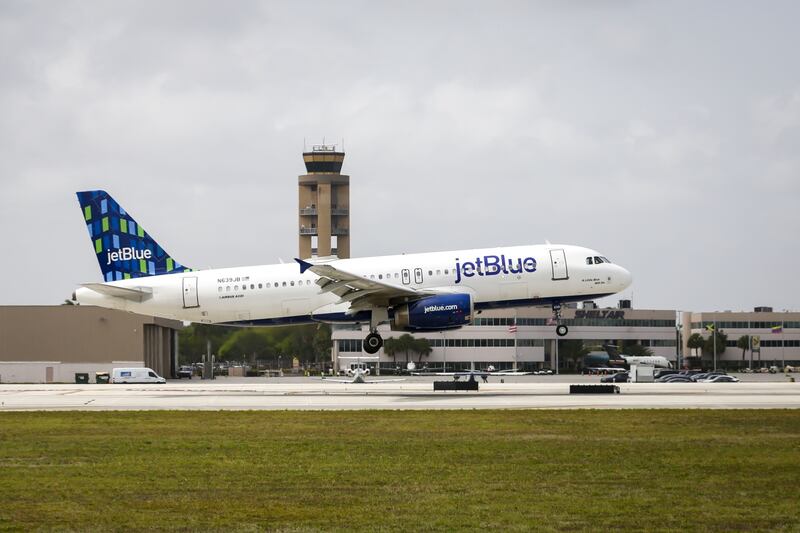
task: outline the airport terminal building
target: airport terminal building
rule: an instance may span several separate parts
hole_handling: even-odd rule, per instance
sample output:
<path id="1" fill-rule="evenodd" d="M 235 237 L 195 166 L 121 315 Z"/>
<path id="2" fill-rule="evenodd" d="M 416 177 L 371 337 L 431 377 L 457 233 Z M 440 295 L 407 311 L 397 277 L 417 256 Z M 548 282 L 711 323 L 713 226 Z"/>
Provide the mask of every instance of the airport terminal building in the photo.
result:
<path id="1" fill-rule="evenodd" d="M 597 309 L 592 302 L 585 302 L 582 308 L 565 308 L 562 312 L 562 323 L 570 327 L 567 337 L 557 337 L 550 307 L 529 307 L 482 311 L 475 316 L 473 325 L 449 331 L 413 334 L 429 340 L 433 352 L 424 357 L 411 353 L 408 358 L 421 366 L 449 371 L 487 368 L 490 364 L 497 369 L 516 369 L 522 371 L 532 371 L 546 368 L 573 369 L 580 368 L 581 361 L 570 358 L 564 341 L 580 340 L 585 347 L 598 349 L 605 343 L 619 344 L 634 343 L 648 347 L 654 355 L 663 356 L 675 362 L 678 343 L 676 323 L 676 311 L 621 308 Z M 361 343 L 367 331 L 366 327 L 334 330 L 332 356 L 335 367 L 339 357 L 353 357 L 362 354 Z M 378 354 L 381 368 L 388 370 L 406 366 L 406 354 L 388 355 L 382 347 Z M 387 325 L 379 329 L 384 338 L 399 337 L 403 331 L 390 331 Z M 562 340 L 557 353 L 556 338 Z"/>
<path id="2" fill-rule="evenodd" d="M 497 369 L 537 370 L 546 368 L 573 371 L 582 367 L 582 361 L 570 357 L 565 347 L 568 341 L 579 341 L 586 349 L 596 350 L 606 343 L 620 345 L 639 344 L 649 349 L 654 356 L 664 356 L 675 366 L 712 367 L 713 361 L 708 353 L 705 358 L 691 359 L 697 353 L 687 347 L 687 340 L 692 333 L 698 333 L 708 339 L 711 334 L 707 326 L 715 324 L 717 329 L 727 335 L 725 350 L 719 347 L 717 366 L 731 370 L 777 366 L 800 366 L 800 313 L 783 312 L 777 313 L 764 307 L 752 312 L 679 312 L 675 310 L 631 309 L 624 300 L 621 307 L 598 309 L 590 302 L 585 302 L 581 308 L 564 308 L 562 322 L 570 328 L 567 337 L 557 338 L 552 321 L 552 311 L 548 306 L 484 311 L 476 315 L 473 325 L 445 332 L 415 333 L 415 337 L 427 338 L 433 351 L 425 357 L 411 352 L 407 357 L 419 367 L 449 371 L 487 368 L 490 364 Z M 366 326 L 359 328 L 340 328 L 334 330 L 332 356 L 334 368 L 342 365 L 338 357 L 354 357 L 365 354 L 361 349 L 361 341 L 368 331 Z M 406 354 L 388 355 L 383 348 L 378 352 L 380 368 L 387 371 L 407 367 Z M 747 336 L 757 342 L 753 349 L 744 351 L 736 346 L 740 336 Z M 384 338 L 398 337 L 404 333 L 384 326 L 380 330 Z M 556 338 L 560 339 L 560 354 L 556 348 Z"/>
<path id="3" fill-rule="evenodd" d="M 684 352 L 688 357 L 692 351 L 685 345 L 690 334 L 697 333 L 706 338 L 710 338 L 712 328 L 727 335 L 725 350 L 718 350 L 718 365 L 724 368 L 757 368 L 775 366 L 800 366 L 800 312 L 775 312 L 769 307 L 758 307 L 752 312 L 682 312 L 681 322 L 684 333 Z M 748 336 L 750 348 L 744 349 L 737 347 L 738 341 L 743 336 Z"/>

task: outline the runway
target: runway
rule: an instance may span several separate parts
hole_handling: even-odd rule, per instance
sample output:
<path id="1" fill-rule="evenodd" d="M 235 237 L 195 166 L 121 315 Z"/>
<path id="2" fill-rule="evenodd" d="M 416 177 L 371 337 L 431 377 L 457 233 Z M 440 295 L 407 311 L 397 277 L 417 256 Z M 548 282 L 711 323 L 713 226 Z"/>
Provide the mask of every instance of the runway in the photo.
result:
<path id="1" fill-rule="evenodd" d="M 663 408 L 758 409 L 800 408 L 800 383 L 793 383 L 780 376 L 751 377 L 754 381 L 725 384 L 661 384 L 651 383 L 619 384 L 620 394 L 569 394 L 569 383 L 597 383 L 599 378 L 578 376 L 548 376 L 529 379 L 517 378 L 481 384 L 479 392 L 432 392 L 432 378 L 412 378 L 407 381 L 378 384 L 338 384 L 311 378 L 262 378 L 174 381 L 161 385 L 78 385 L 68 384 L 46 385 L 0 385 L 0 411 L 65 410 L 86 411 L 109 410 L 322 410 L 399 409 L 588 409 Z"/>

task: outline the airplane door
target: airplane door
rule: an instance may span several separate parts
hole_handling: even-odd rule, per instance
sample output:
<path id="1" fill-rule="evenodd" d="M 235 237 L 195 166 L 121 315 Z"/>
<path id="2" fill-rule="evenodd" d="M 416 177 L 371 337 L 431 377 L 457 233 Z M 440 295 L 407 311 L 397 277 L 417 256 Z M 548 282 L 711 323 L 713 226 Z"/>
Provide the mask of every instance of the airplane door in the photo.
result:
<path id="1" fill-rule="evenodd" d="M 414 271 L 415 283 L 420 284 L 424 283 L 423 282 L 423 272 L 421 268 L 415 268 Z"/>
<path id="2" fill-rule="evenodd" d="M 199 307 L 197 284 L 198 277 L 185 277 L 183 280 L 183 298 L 184 308 L 192 308 Z"/>
<path id="3" fill-rule="evenodd" d="M 555 250 L 550 250 L 552 270 L 552 280 L 563 280 L 568 279 L 568 272 L 564 249 L 557 249 Z"/>
<path id="4" fill-rule="evenodd" d="M 407 269 L 403 269 L 402 272 L 402 283 L 406 285 L 410 284 L 410 271 Z"/>

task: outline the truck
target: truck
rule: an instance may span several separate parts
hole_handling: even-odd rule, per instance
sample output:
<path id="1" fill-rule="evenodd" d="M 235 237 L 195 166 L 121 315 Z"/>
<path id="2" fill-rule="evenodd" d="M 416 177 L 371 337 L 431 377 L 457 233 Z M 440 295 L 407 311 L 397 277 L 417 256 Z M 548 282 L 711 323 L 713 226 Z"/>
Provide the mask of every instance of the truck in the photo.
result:
<path id="1" fill-rule="evenodd" d="M 146 367 L 131 367 L 127 368 L 115 368 L 112 370 L 111 383 L 166 383 L 166 380 L 151 369 Z"/>

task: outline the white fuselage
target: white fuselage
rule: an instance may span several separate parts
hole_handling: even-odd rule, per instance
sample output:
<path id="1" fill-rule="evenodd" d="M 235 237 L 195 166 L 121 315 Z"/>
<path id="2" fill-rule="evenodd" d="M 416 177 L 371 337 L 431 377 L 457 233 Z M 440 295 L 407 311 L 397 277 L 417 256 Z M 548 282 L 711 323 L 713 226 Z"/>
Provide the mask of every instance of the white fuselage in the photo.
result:
<path id="1" fill-rule="evenodd" d="M 600 253 L 584 247 L 550 244 L 335 260 L 330 264 L 343 271 L 388 284 L 418 289 L 437 289 L 442 291 L 470 294 L 476 309 L 544 304 L 607 296 L 625 289 L 631 282 L 631 274 L 620 266 L 607 262 L 588 264 L 587 258 L 601 257 Z M 349 302 L 339 303 L 339 297 L 329 292 L 321 293 L 317 275 L 309 270 L 301 274 L 298 263 L 217 269 L 147 277 L 110 282 L 105 285 L 147 290 L 149 297 L 140 302 L 100 293 L 88 288 L 79 288 L 74 296 L 78 303 L 118 309 L 142 314 L 193 322 L 250 324 L 261 325 L 300 323 L 312 321 L 354 321 L 354 316 L 348 314 Z"/>

